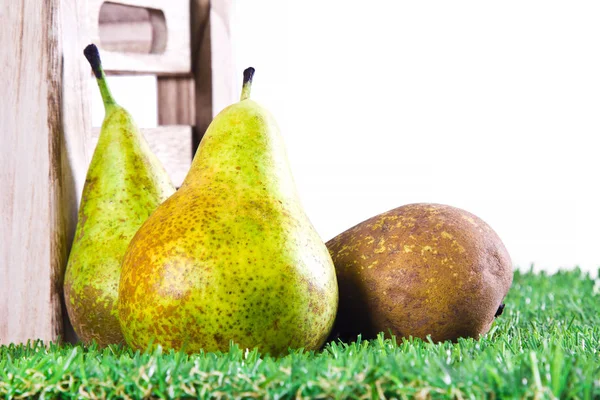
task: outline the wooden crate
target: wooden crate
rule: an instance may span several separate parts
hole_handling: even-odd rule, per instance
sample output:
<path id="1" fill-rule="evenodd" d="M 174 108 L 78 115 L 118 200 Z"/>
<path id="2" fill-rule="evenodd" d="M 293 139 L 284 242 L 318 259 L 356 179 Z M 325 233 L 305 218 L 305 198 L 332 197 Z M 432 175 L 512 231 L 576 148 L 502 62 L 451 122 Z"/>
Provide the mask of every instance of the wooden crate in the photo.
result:
<path id="1" fill-rule="evenodd" d="M 100 0 L 12 0 L 3 6 L 0 33 L 0 57 L 4 67 L 0 74 L 0 85 L 3 91 L 0 102 L 0 344 L 25 342 L 30 339 L 55 340 L 59 337 L 74 338 L 67 320 L 62 291 L 62 281 L 75 228 L 79 200 L 95 141 L 90 116 L 89 90 L 96 84 L 81 50 L 92 41 L 99 45 L 107 74 L 157 74 L 159 128 L 144 130 L 144 134 L 176 183 L 181 182 L 190 164 L 195 147 L 219 106 L 233 101 L 233 73 L 230 34 L 231 0 L 111 0 L 110 4 Z M 142 33 L 150 28 L 153 33 L 152 40 L 144 42 Z M 134 52 L 147 45 L 148 55 Z M 127 44 L 119 40 L 120 35 L 132 38 Z M 122 5 L 141 7 L 137 9 L 123 8 Z"/>

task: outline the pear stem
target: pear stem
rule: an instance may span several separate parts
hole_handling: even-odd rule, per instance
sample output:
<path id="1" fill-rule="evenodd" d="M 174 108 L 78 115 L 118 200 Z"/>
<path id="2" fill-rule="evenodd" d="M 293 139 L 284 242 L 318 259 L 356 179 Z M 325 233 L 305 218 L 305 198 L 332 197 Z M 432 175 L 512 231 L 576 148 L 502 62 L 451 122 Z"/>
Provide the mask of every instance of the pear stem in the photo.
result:
<path id="1" fill-rule="evenodd" d="M 95 44 L 89 44 L 84 50 L 84 54 L 90 64 L 94 74 L 97 79 L 98 86 L 100 91 L 105 108 L 106 111 L 108 108 L 117 104 L 113 97 L 111 92 L 106 81 L 106 77 L 102 66 L 99 51 Z"/>
<path id="2" fill-rule="evenodd" d="M 246 69 L 245 68 L 244 73 L 243 84 L 241 96 L 241 101 L 245 100 L 250 98 L 251 89 L 253 76 L 255 71 L 254 67 L 250 67 Z"/>

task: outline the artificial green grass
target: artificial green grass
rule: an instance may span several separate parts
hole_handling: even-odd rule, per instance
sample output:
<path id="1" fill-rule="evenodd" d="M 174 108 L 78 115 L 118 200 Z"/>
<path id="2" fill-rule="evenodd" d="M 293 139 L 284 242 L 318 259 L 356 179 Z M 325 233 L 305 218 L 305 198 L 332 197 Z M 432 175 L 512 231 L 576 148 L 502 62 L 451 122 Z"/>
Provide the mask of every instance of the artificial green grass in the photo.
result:
<path id="1" fill-rule="evenodd" d="M 142 354 L 118 347 L 111 347 L 101 350 L 93 347 L 32 344 L 0 347 L 0 396 L 8 398 L 28 397 L 99 398 L 183 397 L 208 398 L 319 398 L 560 398 L 600 399 L 600 276 L 596 281 L 577 270 L 550 275 L 517 272 L 506 302 L 506 310 L 482 340 L 465 339 L 455 343 L 435 344 L 427 341 L 383 338 L 346 344 L 339 342 L 329 344 L 320 352 L 292 351 L 288 356 L 276 359 L 232 346 L 228 353 L 208 353 L 189 356 L 180 353 L 156 351 Z"/>

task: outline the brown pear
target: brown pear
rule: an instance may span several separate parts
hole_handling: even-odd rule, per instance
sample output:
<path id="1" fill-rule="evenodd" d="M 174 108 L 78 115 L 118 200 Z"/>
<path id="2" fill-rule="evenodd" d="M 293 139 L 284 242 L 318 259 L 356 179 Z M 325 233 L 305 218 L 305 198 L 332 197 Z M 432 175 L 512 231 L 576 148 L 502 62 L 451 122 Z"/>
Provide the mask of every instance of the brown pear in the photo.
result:
<path id="1" fill-rule="evenodd" d="M 342 338 L 352 338 L 359 334 L 364 338 L 371 338 L 382 332 L 400 337 L 416 337 L 424 339 L 430 334 L 433 341 L 455 340 L 461 337 L 477 337 L 488 332 L 495 318 L 504 309 L 503 300 L 511 285 L 513 274 L 511 259 L 501 240 L 489 225 L 471 213 L 451 206 L 436 204 L 410 204 L 382 213 L 355 226 L 329 241 L 327 245 L 335 265 L 339 287 L 339 309 L 333 333 Z"/>

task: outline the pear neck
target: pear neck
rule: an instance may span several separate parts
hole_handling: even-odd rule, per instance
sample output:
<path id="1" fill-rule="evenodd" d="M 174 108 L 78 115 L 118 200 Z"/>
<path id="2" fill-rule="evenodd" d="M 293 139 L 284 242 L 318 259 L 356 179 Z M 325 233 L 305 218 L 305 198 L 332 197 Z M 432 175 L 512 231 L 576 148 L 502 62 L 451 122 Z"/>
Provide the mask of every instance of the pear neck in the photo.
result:
<path id="1" fill-rule="evenodd" d="M 112 106 L 116 106 L 116 103 L 106 81 L 106 76 L 103 69 L 98 48 L 95 44 L 89 44 L 84 50 L 84 55 L 88 61 L 96 78 L 104 105 L 107 112 Z"/>
<path id="2" fill-rule="evenodd" d="M 240 101 L 246 100 L 250 98 L 251 88 L 251 86 L 249 85 L 244 85 L 242 89 L 242 93 L 240 99 Z"/>
<path id="3" fill-rule="evenodd" d="M 106 77 L 102 71 L 101 77 L 97 79 L 98 85 L 106 112 L 118 105 L 117 104 L 113 97 L 109 87 L 106 81 Z"/>
<path id="4" fill-rule="evenodd" d="M 254 68 L 250 67 L 245 70 L 244 69 L 244 74 L 242 90 L 240 101 L 242 101 L 250 98 L 252 83 L 253 76 L 255 71 Z"/>

